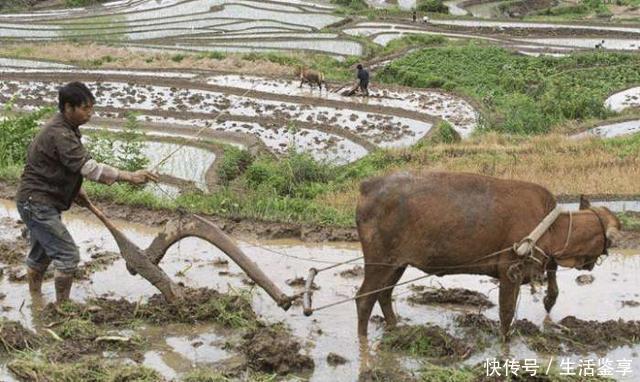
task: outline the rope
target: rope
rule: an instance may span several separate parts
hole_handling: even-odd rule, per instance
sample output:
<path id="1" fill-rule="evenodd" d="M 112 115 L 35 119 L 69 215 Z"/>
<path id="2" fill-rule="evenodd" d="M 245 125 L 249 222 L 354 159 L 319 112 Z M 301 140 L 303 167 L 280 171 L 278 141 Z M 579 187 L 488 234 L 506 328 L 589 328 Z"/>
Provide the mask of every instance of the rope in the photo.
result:
<path id="1" fill-rule="evenodd" d="M 328 304 L 312 309 L 313 312 L 321 310 L 341 304 L 354 300 L 358 298 L 363 297 L 380 292 L 386 290 L 390 289 L 420 280 L 429 277 L 434 276 L 431 274 L 427 274 L 401 283 L 395 284 L 382 288 L 364 293 L 332 303 Z"/>

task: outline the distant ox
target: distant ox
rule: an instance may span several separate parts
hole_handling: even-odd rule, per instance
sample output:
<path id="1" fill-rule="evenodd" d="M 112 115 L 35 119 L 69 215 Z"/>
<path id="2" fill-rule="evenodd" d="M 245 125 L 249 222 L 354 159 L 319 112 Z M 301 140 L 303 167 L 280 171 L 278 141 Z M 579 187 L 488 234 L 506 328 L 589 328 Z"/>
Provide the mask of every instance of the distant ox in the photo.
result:
<path id="1" fill-rule="evenodd" d="M 312 88 L 314 83 L 319 87 L 320 91 L 322 88 L 323 83 L 327 90 L 327 86 L 325 80 L 324 74 L 321 72 L 305 68 L 299 68 L 299 76 L 301 80 L 300 87 L 302 87 L 304 83 L 308 83 Z"/>
<path id="2" fill-rule="evenodd" d="M 358 295 L 396 284 L 409 264 L 432 275 L 469 274 L 487 275 L 499 279 L 499 310 L 502 337 L 506 340 L 515 311 L 520 285 L 530 282 L 533 277 L 548 273 L 548 288 L 544 303 L 546 310 L 550 311 L 559 295 L 555 274 L 558 265 L 583 270 L 592 270 L 596 262 L 620 235 L 621 224 L 615 215 L 605 207 L 591 207 L 586 200 L 582 200 L 580 212 L 562 212 L 536 243 L 542 251 L 534 251 L 531 258 L 520 257 L 511 248 L 531 233 L 556 206 L 556 200 L 548 190 L 536 184 L 463 173 L 428 172 L 412 175 L 403 172 L 362 182 L 357 210 L 357 226 L 365 260 L 364 279 Z M 366 339 L 369 319 L 375 302 L 379 303 L 388 326 L 394 326 L 397 320 L 391 304 L 391 288 L 357 298 L 358 334 Z"/>

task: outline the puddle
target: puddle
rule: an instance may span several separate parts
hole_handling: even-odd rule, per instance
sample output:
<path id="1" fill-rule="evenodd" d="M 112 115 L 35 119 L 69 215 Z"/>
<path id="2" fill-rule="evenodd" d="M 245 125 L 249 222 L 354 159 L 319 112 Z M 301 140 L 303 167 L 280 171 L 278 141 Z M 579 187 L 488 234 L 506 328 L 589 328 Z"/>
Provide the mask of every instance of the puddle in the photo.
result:
<path id="1" fill-rule="evenodd" d="M 182 145 L 150 141 L 146 141 L 143 151 L 143 153 L 150 161 L 148 166 L 154 168 L 157 164 L 171 154 L 158 169 L 159 172 L 168 174 L 178 178 L 187 180 L 194 181 L 200 189 L 207 191 L 206 172 L 214 162 L 216 158 L 214 153 L 204 149 Z"/>
<path id="2" fill-rule="evenodd" d="M 627 108 L 632 107 L 636 107 L 640 106 L 640 87 L 634 87 L 620 92 L 612 95 L 606 99 L 605 104 L 606 106 L 616 112 L 620 112 Z"/>
<path id="3" fill-rule="evenodd" d="M 603 138 L 609 138 L 632 134 L 640 132 L 640 120 L 635 120 L 633 121 L 628 121 L 606 125 L 599 126 L 591 129 L 587 131 L 571 136 L 574 138 L 580 138 L 592 136 Z"/>
<path id="4" fill-rule="evenodd" d="M 637 308 L 625 306 L 620 301 L 640 300 L 640 250 L 622 251 L 613 250 L 611 255 L 591 273 L 560 268 L 557 275 L 560 294 L 550 317 L 556 322 L 569 315 L 585 320 L 637 319 Z M 284 313 L 259 289 L 253 295 L 253 309 L 271 323 L 284 319 L 297 337 L 307 342 L 309 353 L 316 365 L 310 381 L 356 380 L 360 363 L 356 330 L 356 313 L 352 302 L 317 312 L 311 317 L 305 317 L 297 305 Z M 228 357 L 218 341 L 227 335 L 214 326 L 200 325 L 192 330 L 179 325 L 168 325 L 158 328 L 146 328 L 151 343 L 143 361 L 169 378 L 178 377 L 195 364 L 205 365 Z M 306 277 L 309 268 L 347 260 L 361 255 L 358 243 L 306 244 L 295 241 L 265 241 L 256 246 L 240 241 L 239 246 L 288 295 L 301 289 L 287 286 L 286 280 L 296 277 Z M 229 273 L 220 274 L 214 263 L 215 258 L 227 258 L 219 250 L 199 239 L 189 238 L 178 243 L 171 248 L 161 265 L 169 275 L 191 287 L 210 287 L 223 292 L 230 288 L 244 287 L 240 269 L 231 261 L 225 270 Z M 134 303 L 157 292 L 154 288 L 139 277 L 129 277 L 122 261 L 118 260 L 106 270 L 94 274 L 92 283 L 81 281 L 72 289 L 72 298 L 79 300 L 108 293 L 111 298 L 125 297 Z M 445 328 L 454 335 L 460 334 L 453 318 L 464 313 L 477 313 L 477 308 L 453 307 L 445 305 L 411 305 L 407 300 L 409 288 L 397 287 L 394 304 L 403 325 L 435 324 Z M 98 244 L 105 250 L 115 250 L 116 246 L 104 227 L 95 219 L 68 213 L 63 217 L 80 248 L 82 261 L 87 261 L 87 247 Z M 361 283 L 361 277 L 347 279 L 338 274 L 344 270 L 338 268 L 318 274 L 315 281 L 321 289 L 315 292 L 313 302 L 316 307 L 353 295 Z M 483 293 L 495 304 L 498 298 L 496 286 L 485 276 L 458 275 L 439 278 L 433 277 L 414 283 L 428 287 L 463 288 Z M 10 283 L 4 277 L 0 282 L 3 293 L 8 294 L 1 304 L 12 308 L 4 316 L 31 328 L 31 302 L 24 284 Z M 530 295 L 528 287 L 523 287 L 517 314 L 517 319 L 526 319 L 540 327 L 546 315 L 542 301 L 542 294 Z M 627 380 L 632 381 L 640 372 L 640 361 L 637 356 L 640 346 L 622 347 L 598 356 L 591 354 L 591 358 L 607 357 L 612 360 L 630 359 L 633 373 Z M 157 231 L 144 226 L 114 221 L 137 246 L 146 247 Z M 517 336 L 511 342 L 511 357 L 543 359 L 545 357 L 529 350 Z M 495 344 L 483 351 L 479 351 L 464 363 L 471 365 L 500 355 L 499 345 Z M 11 201 L 0 201 L 0 217 L 18 217 Z M 329 366 L 326 359 L 331 352 L 347 358 L 349 362 L 338 367 Z M 394 355 L 395 364 L 411 367 L 420 366 L 409 357 Z M 370 323 L 370 338 L 373 343 L 380 339 L 382 326 Z M 595 276 L 593 283 L 580 286 L 574 280 L 583 273 Z M 14 237 L 20 233 L 9 226 L 0 230 L 0 239 Z M 43 288 L 46 299 L 50 301 L 54 298 L 52 281 L 46 281 Z M 482 313 L 489 319 L 498 320 L 498 307 L 491 307 Z M 421 272 L 410 268 L 399 282 L 420 276 Z M 282 257 L 270 251 L 282 252 L 299 259 Z M 376 305 L 373 313 L 380 316 L 381 310 Z M 568 356 L 574 361 L 587 356 Z M 0 376 L 8 373 L 0 366 Z M 25 305 L 21 313 L 19 308 L 23 301 Z M 560 358 L 556 356 L 555 361 L 559 367 Z M 174 276 L 181 270 L 183 277 Z"/>
<path id="5" fill-rule="evenodd" d="M 449 11 L 450 14 L 456 16 L 464 16 L 468 15 L 468 12 L 463 8 L 458 5 L 468 0 L 454 0 L 452 1 L 445 1 L 444 4 L 448 7 Z"/>
<path id="6" fill-rule="evenodd" d="M 581 48 L 593 48 L 604 40 L 601 38 L 529 38 L 527 39 L 514 39 L 517 41 L 547 45 L 551 45 Z M 603 44 L 603 48 L 609 50 L 636 50 L 640 49 L 640 40 L 626 39 L 604 39 L 605 43 Z"/>

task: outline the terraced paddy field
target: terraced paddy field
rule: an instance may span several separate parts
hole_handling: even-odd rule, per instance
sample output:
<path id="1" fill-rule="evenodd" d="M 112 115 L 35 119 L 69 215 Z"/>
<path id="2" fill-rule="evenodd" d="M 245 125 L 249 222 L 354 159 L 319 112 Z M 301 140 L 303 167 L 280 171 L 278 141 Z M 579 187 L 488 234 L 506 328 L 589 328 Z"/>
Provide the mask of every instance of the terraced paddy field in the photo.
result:
<path id="1" fill-rule="evenodd" d="M 75 207 L 63 217 L 79 247 L 82 259 L 72 297 L 78 303 L 55 310 L 53 279 L 46 277 L 43 302 L 28 295 L 22 261 L 28 248 L 13 200 L 23 158 L 7 148 L 0 156 L 0 381 L 92 380 L 103 381 L 486 381 L 487 359 L 537 360 L 557 381 L 566 362 L 577 364 L 576 375 L 562 380 L 604 380 L 577 375 L 587 362 L 609 360 L 612 380 L 633 381 L 640 375 L 638 314 L 640 280 L 637 276 L 640 221 L 640 117 L 639 26 L 629 23 L 586 21 L 495 19 L 497 2 L 446 1 L 451 15 L 428 14 L 430 22 L 410 22 L 410 15 L 383 1 L 372 5 L 387 9 L 355 11 L 320 1 L 124 0 L 67 9 L 47 9 L 0 14 L 0 101 L 3 111 L 0 145 L 24 147 L 29 139 L 15 139 L 19 132 L 34 133 L 41 120 L 29 117 L 56 103 L 57 88 L 73 79 L 85 82 L 97 97 L 93 119 L 81 128 L 87 145 L 96 145 L 95 154 L 123 158 L 132 143 L 145 166 L 160 172 L 160 182 L 140 188 L 86 184 L 92 198 L 138 247 L 146 247 L 169 221 L 184 223 L 194 212 L 213 222 L 288 295 L 300 294 L 310 267 L 321 268 L 362 256 L 353 216 L 362 179 L 398 171 L 446 170 L 469 172 L 541 183 L 554 193 L 563 209 L 576 211 L 578 194 L 589 194 L 595 205 L 609 207 L 623 223 L 623 238 L 604 261 L 591 272 L 561 268 L 557 275 L 560 292 L 557 305 L 548 315 L 543 306 L 546 284 L 522 287 L 512 341 L 505 348 L 498 337 L 499 298 L 493 278 L 467 275 L 422 279 L 394 289 L 394 306 L 401 318 L 398 332 L 385 329 L 379 308 L 375 307 L 367 347 L 357 341 L 355 304 L 351 301 L 304 316 L 299 299 L 286 313 L 216 246 L 192 237 L 173 245 L 160 265 L 171 279 L 186 286 L 187 300 L 170 307 L 147 280 L 129 275 L 109 231 L 86 211 Z M 314 307 L 353 297 L 363 279 L 362 260 L 321 273 L 315 278 Z M 355 65 L 360 62 L 372 70 L 371 96 L 345 95 L 354 85 Z M 320 89 L 301 83 L 296 73 L 301 65 L 324 72 L 327 84 Z M 406 282 L 423 274 L 411 268 L 399 282 Z M 397 7 L 410 10 L 416 3 L 400 1 Z"/>

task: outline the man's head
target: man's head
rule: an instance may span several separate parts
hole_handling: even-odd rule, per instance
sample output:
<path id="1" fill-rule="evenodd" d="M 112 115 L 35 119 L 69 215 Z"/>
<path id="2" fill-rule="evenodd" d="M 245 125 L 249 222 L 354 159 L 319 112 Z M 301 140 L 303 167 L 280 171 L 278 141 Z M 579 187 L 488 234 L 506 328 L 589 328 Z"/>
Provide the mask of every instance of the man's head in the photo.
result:
<path id="1" fill-rule="evenodd" d="M 358 70 L 362 70 L 363 68 L 362 64 L 358 64 L 357 67 Z"/>
<path id="2" fill-rule="evenodd" d="M 72 82 L 65 85 L 59 89 L 58 108 L 68 121 L 78 126 L 87 123 L 91 118 L 95 101 L 95 98 L 86 85 L 80 82 Z"/>

